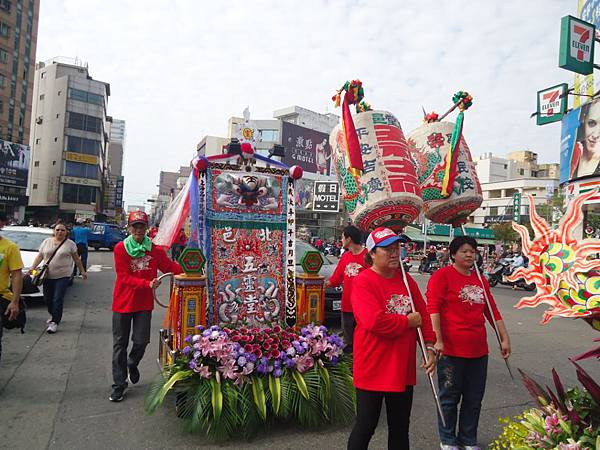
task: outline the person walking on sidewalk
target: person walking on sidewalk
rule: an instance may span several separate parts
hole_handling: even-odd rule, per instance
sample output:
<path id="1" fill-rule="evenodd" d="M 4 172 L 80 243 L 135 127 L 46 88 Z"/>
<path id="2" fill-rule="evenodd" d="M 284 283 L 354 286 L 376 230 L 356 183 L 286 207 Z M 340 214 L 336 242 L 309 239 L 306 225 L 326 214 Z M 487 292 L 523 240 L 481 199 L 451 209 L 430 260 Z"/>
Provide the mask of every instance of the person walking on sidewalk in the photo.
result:
<path id="1" fill-rule="evenodd" d="M 150 341 L 151 319 L 154 303 L 152 290 L 160 285 L 157 275 L 158 270 L 164 273 L 171 272 L 177 274 L 183 272 L 179 264 L 170 260 L 164 249 L 154 245 L 147 235 L 148 227 L 148 215 L 142 211 L 134 211 L 129 214 L 128 221 L 129 236 L 115 246 L 114 255 L 116 278 L 113 295 L 112 311 L 113 351 L 112 363 L 113 383 L 109 400 L 115 402 L 123 400 L 125 391 L 128 386 L 127 379 L 133 384 L 138 383 L 140 376 L 138 366 Z M 130 335 L 132 342 L 131 351 L 127 354 Z"/>
<path id="2" fill-rule="evenodd" d="M 7 317 L 11 321 L 16 320 L 20 310 L 19 304 L 23 281 L 22 274 L 23 263 L 21 258 L 20 251 L 16 244 L 0 235 L 0 315 Z M 6 215 L 0 212 L 0 230 L 8 223 Z M 0 320 L 0 359 L 1 361 L 2 347 L 3 324 Z"/>
<path id="3" fill-rule="evenodd" d="M 342 255 L 334 272 L 330 278 L 326 283 L 325 287 L 336 287 L 342 285 L 343 289 L 341 298 L 342 326 L 344 338 L 346 345 L 344 351 L 350 354 L 353 350 L 353 339 L 356 322 L 354 317 L 351 299 L 352 283 L 354 279 L 360 272 L 366 268 L 365 257 L 367 251 L 362 244 L 362 233 L 356 226 L 347 226 L 342 233 L 341 243 L 345 251 Z"/>
<path id="4" fill-rule="evenodd" d="M 75 263 L 80 272 L 83 279 L 87 279 L 87 274 L 78 255 L 76 244 L 68 238 L 69 234 L 65 224 L 57 223 L 54 228 L 53 237 L 48 238 L 43 241 L 29 271 L 29 275 L 32 275 L 42 261 L 48 265 L 48 275 L 43 284 L 43 295 L 49 315 L 47 333 L 55 334 L 62 319 L 65 294 L 73 273 Z"/>
<path id="5" fill-rule="evenodd" d="M 400 270 L 399 249 L 399 237 L 389 228 L 377 228 L 369 236 L 366 243 L 368 252 L 366 261 L 371 267 L 365 270 L 353 281 L 352 292 L 353 309 L 357 324 L 354 337 L 354 357 L 353 378 L 356 389 L 356 422 L 349 438 L 347 449 L 352 450 L 366 450 L 377 426 L 383 402 L 385 398 L 388 428 L 388 450 L 409 450 L 409 427 L 414 385 L 416 384 L 416 365 L 417 327 L 421 327 L 427 347 L 428 365 L 422 361 L 421 366 L 428 373 L 432 373 L 435 367 L 434 336 L 426 306 L 415 280 L 406 273 L 408 287 Z M 409 291 L 412 297 L 416 311 L 412 312 Z"/>
<path id="6" fill-rule="evenodd" d="M 72 231 L 72 237 L 77 247 L 77 252 L 81 259 L 84 270 L 87 271 L 88 251 L 88 246 L 89 230 L 84 224 L 84 220 L 80 218 L 81 219 L 77 219 L 77 224 Z"/>
<path id="7" fill-rule="evenodd" d="M 485 324 L 485 320 L 496 322 L 501 341 L 501 354 L 503 358 L 509 358 L 511 351 L 510 340 L 501 315 L 498 310 L 485 278 L 480 279 L 472 269 L 476 261 L 477 243 L 474 238 L 466 236 L 458 236 L 450 243 L 449 252 L 453 263 L 436 271 L 429 280 L 426 295 L 428 308 L 437 340 L 434 346 L 440 357 L 437 364 L 439 395 L 446 426 L 437 417 L 441 450 L 481 450 L 477 445 L 477 432 L 482 400 L 485 392 L 488 358 L 488 350 Z M 493 317 L 486 305 L 486 293 L 492 309 Z M 460 412 L 458 416 L 457 409 L 460 402 Z M 458 435 L 456 432 L 458 421 Z"/>

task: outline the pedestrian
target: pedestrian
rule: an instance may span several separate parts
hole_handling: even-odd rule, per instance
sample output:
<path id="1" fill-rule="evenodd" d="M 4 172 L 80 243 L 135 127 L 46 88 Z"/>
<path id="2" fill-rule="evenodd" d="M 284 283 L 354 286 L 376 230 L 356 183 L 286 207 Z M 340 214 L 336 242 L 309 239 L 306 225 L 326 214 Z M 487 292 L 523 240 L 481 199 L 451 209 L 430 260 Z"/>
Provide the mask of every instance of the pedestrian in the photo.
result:
<path id="1" fill-rule="evenodd" d="M 153 289 L 160 285 L 157 275 L 158 270 L 164 273 L 171 272 L 177 274 L 182 272 L 180 265 L 170 260 L 164 249 L 153 244 L 147 235 L 148 227 L 148 215 L 142 211 L 134 211 L 129 214 L 128 221 L 129 236 L 115 246 L 114 255 L 116 278 L 113 294 L 112 312 L 113 352 L 112 365 L 113 379 L 112 392 L 108 400 L 116 402 L 123 400 L 125 391 L 128 386 L 127 379 L 133 384 L 139 383 L 140 375 L 138 366 L 144 354 L 146 347 L 150 340 L 151 320 L 152 311 L 154 306 Z M 132 342 L 131 352 L 127 353 L 130 335 Z"/>
<path id="2" fill-rule="evenodd" d="M 438 416 L 438 427 L 442 450 L 478 450 L 477 441 L 477 432 L 482 400 L 484 395 L 487 375 L 488 353 L 485 320 L 496 321 L 501 341 L 501 354 L 504 359 L 509 358 L 511 351 L 510 341 L 504 323 L 485 279 L 480 279 L 473 270 L 478 245 L 474 238 L 466 236 L 458 236 L 451 242 L 449 250 L 453 263 L 435 272 L 429 281 L 426 294 L 428 308 L 436 338 L 435 348 L 440 356 L 437 366 L 440 402 L 446 423 L 445 427 Z M 493 319 L 486 305 L 485 293 L 489 300 L 493 313 Z M 457 408 L 461 402 L 457 433 Z"/>
<path id="3" fill-rule="evenodd" d="M 83 267 L 85 271 L 87 271 L 88 253 L 88 246 L 89 230 L 84 224 L 84 219 L 77 219 L 77 224 L 72 231 L 72 238 L 75 243 L 77 248 L 77 252 L 82 262 Z"/>
<path id="4" fill-rule="evenodd" d="M 342 247 L 346 250 L 341 257 L 333 274 L 327 282 L 325 287 L 336 287 L 342 285 L 341 310 L 341 318 L 343 334 L 346 345 L 344 351 L 350 354 L 353 350 L 353 338 L 356 325 L 351 301 L 352 283 L 355 278 L 360 272 L 366 268 L 365 257 L 367 251 L 362 244 L 362 232 L 356 226 L 348 226 L 342 231 L 341 243 Z"/>
<path id="5" fill-rule="evenodd" d="M 367 250 L 366 263 L 372 267 L 365 270 L 352 282 L 352 304 L 357 324 L 354 336 L 354 355 L 353 378 L 356 389 L 356 422 L 349 438 L 348 450 L 362 450 L 367 449 L 378 422 L 383 401 L 385 398 L 388 428 L 388 449 L 399 450 L 409 449 L 409 425 L 413 394 L 413 387 L 416 383 L 416 355 L 417 335 L 416 328 L 421 326 L 427 346 L 428 364 L 420 364 L 428 373 L 432 373 L 435 367 L 434 336 L 425 303 L 413 278 L 407 273 L 408 287 L 404 282 L 399 266 L 399 238 L 391 229 L 377 228 L 369 236 L 366 243 Z M 409 289 L 416 308 L 413 313 L 409 295 Z"/>
<path id="6" fill-rule="evenodd" d="M 34 274 L 39 264 L 43 262 L 48 265 L 48 275 L 43 284 L 43 295 L 48 312 L 50 316 L 47 321 L 47 333 L 54 334 L 62 319 L 65 294 L 73 273 L 75 263 L 83 279 L 87 279 L 87 275 L 77 251 L 77 245 L 68 238 L 69 233 L 64 223 L 56 223 L 53 229 L 53 237 L 48 238 L 43 241 L 29 271 L 30 276 Z"/>
<path id="7" fill-rule="evenodd" d="M 2 263 L 0 266 L 0 316 L 5 316 L 12 321 L 16 320 L 20 310 L 20 297 L 23 283 L 22 274 L 23 263 L 21 258 L 20 251 L 16 244 L 9 240 L 0 236 L 0 256 Z M 8 219 L 4 213 L 0 213 L 0 230 L 8 223 Z M 0 361 L 2 354 L 2 344 L 3 326 L 2 321 L 0 321 Z"/>
<path id="8" fill-rule="evenodd" d="M 188 237 L 185 232 L 184 228 L 181 228 L 177 236 L 175 241 L 172 246 L 171 250 L 172 260 L 176 261 L 187 244 Z"/>
<path id="9" fill-rule="evenodd" d="M 152 239 L 158 234 L 159 228 L 159 222 L 155 223 L 154 227 L 150 228 L 149 233 L 149 238 Z"/>

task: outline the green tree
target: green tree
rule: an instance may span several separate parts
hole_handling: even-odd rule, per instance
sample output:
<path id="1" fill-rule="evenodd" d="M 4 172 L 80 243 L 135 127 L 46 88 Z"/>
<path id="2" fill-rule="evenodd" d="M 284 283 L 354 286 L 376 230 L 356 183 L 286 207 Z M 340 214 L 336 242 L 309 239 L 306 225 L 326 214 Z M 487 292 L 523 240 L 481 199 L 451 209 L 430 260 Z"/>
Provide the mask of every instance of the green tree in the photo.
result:
<path id="1" fill-rule="evenodd" d="M 513 230 L 511 222 L 503 222 L 501 223 L 497 223 L 492 226 L 496 240 L 505 243 L 511 243 L 519 241 L 519 235 Z"/>

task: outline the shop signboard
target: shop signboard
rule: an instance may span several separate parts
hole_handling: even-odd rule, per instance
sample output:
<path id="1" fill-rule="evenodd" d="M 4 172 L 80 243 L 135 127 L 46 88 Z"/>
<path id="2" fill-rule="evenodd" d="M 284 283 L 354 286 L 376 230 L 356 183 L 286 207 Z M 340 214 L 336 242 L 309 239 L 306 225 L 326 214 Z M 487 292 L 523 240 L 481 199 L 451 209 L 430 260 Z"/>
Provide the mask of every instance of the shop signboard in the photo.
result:
<path id="1" fill-rule="evenodd" d="M 556 122 L 561 120 L 567 109 L 567 99 L 568 85 L 563 83 L 537 92 L 537 125 L 544 125 L 550 123 Z"/>
<path id="2" fill-rule="evenodd" d="M 101 182 L 95 179 L 83 178 L 68 176 L 61 176 L 61 183 L 81 185 L 90 186 L 101 187 Z"/>
<path id="3" fill-rule="evenodd" d="M 595 88 L 594 76 L 593 73 L 589 75 L 582 75 L 575 73 L 574 85 L 573 108 L 577 108 L 591 99 L 598 86 Z M 600 28 L 600 0 L 577 0 L 577 17 L 584 21 L 588 22 L 595 25 L 596 29 Z"/>
<path id="4" fill-rule="evenodd" d="M 286 122 L 282 122 L 282 144 L 285 149 L 284 163 L 290 166 L 295 165 L 302 167 L 304 171 L 324 175 L 330 175 L 330 168 L 331 148 L 329 144 L 329 138 L 327 134 Z"/>
<path id="5" fill-rule="evenodd" d="M 569 15 L 561 18 L 561 28 L 559 58 L 559 67 L 584 75 L 588 75 L 593 73 L 594 58 L 595 26 L 591 23 L 581 20 Z"/>
<path id="6" fill-rule="evenodd" d="M 0 140 L 0 184 L 8 186 L 27 188 L 27 183 L 30 159 L 30 150 L 29 146 L 15 143 L 8 141 Z"/>
<path id="7" fill-rule="evenodd" d="M 313 206 L 313 211 L 318 212 L 339 212 L 339 199 L 340 195 L 338 182 L 315 181 L 314 187 Z"/>
<path id="8" fill-rule="evenodd" d="M 89 164 L 98 165 L 98 157 L 94 155 L 90 155 L 77 153 L 73 152 L 65 152 L 65 159 L 69 161 L 78 162 Z"/>

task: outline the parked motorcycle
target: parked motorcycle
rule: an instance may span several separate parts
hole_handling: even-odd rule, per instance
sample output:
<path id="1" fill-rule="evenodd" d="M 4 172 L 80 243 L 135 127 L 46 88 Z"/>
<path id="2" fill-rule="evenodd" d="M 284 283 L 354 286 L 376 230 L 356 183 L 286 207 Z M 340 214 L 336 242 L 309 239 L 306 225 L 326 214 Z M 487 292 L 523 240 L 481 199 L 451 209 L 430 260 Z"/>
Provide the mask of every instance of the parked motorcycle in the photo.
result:
<path id="1" fill-rule="evenodd" d="M 421 262 L 419 266 L 418 271 L 420 273 L 426 273 L 433 274 L 436 270 L 440 268 L 440 264 L 439 261 L 435 260 L 433 261 L 429 260 L 428 261 L 426 257 L 424 257 Z"/>
<path id="2" fill-rule="evenodd" d="M 532 291 L 536 289 L 535 283 L 528 283 L 522 278 L 514 282 L 509 281 L 505 278 L 512 273 L 510 266 L 510 262 L 505 260 L 499 260 L 495 265 L 491 272 L 487 274 L 489 286 L 493 287 L 499 284 L 510 286 L 515 286 L 519 288 L 523 289 L 527 291 Z"/>

